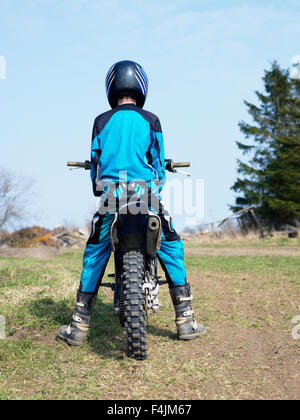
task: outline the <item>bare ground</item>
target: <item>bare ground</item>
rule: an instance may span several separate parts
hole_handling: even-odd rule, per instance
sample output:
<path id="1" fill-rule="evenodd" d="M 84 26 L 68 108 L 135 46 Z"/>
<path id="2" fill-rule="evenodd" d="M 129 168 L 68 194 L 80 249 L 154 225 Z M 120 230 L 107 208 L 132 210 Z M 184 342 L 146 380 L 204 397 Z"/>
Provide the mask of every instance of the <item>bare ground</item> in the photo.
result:
<path id="1" fill-rule="evenodd" d="M 279 256 L 300 257 L 300 247 L 290 247 L 228 247 L 224 248 L 202 247 L 197 247 L 193 248 L 185 247 L 185 255 L 196 256 Z"/>
<path id="2" fill-rule="evenodd" d="M 0 248 L 0 257 L 7 258 L 13 257 L 18 258 L 27 258 L 29 257 L 43 259 L 48 259 L 53 257 L 53 256 L 65 251 L 65 248 L 60 249 L 60 250 L 53 247 L 48 247 L 43 247 L 21 248 L 8 247 L 4 247 Z"/>
<path id="3" fill-rule="evenodd" d="M 191 247 L 185 246 L 185 255 L 190 256 L 279 256 L 300 257 L 300 247 L 291 247 L 287 246 L 283 247 L 225 247 L 220 248 L 206 247 L 198 246 L 200 247 Z M 53 247 L 48 247 L 19 248 L 0 248 L 0 257 L 6 258 L 9 257 L 20 258 L 29 257 L 41 259 L 49 259 L 56 255 L 66 252 L 67 248 L 57 249 Z"/>
<path id="4" fill-rule="evenodd" d="M 287 309 L 292 313 L 299 311 L 299 302 L 296 297 L 290 294 L 288 284 L 281 283 L 275 288 L 264 285 L 262 279 L 242 275 L 222 274 L 202 274 L 200 280 L 198 275 L 192 275 L 191 281 L 196 295 L 205 293 L 203 300 L 199 306 L 203 315 L 207 320 L 207 336 L 201 341 L 191 343 L 184 349 L 188 357 L 201 357 L 203 366 L 213 370 L 213 374 L 206 377 L 205 384 L 201 393 L 204 398 L 233 399 L 300 399 L 300 345 L 299 340 L 294 340 L 291 335 L 293 325 L 287 319 Z M 209 308 L 210 313 L 205 312 L 205 307 Z M 239 284 L 237 288 L 233 287 L 233 283 Z"/>

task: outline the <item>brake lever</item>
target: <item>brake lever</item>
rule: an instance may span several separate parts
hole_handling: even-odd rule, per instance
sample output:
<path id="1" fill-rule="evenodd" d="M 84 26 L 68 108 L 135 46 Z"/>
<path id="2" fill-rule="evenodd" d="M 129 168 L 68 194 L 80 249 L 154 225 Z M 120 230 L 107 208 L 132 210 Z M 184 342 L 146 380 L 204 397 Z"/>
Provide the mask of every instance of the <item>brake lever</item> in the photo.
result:
<path id="1" fill-rule="evenodd" d="M 80 167 L 70 167 L 69 169 L 70 171 L 79 169 L 83 169 Z"/>
<path id="2" fill-rule="evenodd" d="M 185 175 L 189 177 L 191 176 L 191 174 L 185 171 L 180 170 L 176 169 L 174 169 L 173 172 L 176 173 Z"/>

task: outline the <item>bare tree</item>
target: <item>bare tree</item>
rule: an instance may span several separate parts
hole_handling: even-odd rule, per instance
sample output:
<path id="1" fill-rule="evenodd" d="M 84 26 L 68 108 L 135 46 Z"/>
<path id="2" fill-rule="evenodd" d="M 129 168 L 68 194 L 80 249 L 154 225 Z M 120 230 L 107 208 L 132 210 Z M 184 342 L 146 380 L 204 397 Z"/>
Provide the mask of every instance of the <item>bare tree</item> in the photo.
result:
<path id="1" fill-rule="evenodd" d="M 4 168 L 0 168 L 0 231 L 5 229 L 14 228 L 22 222 L 29 219 L 31 215 L 30 208 L 32 202 L 33 192 L 32 190 L 33 184 L 32 180 L 16 174 Z"/>

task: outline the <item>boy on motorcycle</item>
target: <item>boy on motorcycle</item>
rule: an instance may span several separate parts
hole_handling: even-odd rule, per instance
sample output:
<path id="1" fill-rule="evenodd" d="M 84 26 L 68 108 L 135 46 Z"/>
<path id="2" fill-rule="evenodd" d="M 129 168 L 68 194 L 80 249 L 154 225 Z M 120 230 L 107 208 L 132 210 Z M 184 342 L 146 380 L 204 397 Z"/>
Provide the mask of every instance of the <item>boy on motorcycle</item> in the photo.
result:
<path id="1" fill-rule="evenodd" d="M 71 324 L 61 326 L 58 331 L 58 337 L 71 345 L 79 345 L 83 343 L 89 328 L 92 310 L 111 252 L 110 230 L 116 209 L 129 183 L 134 189 L 134 194 L 138 197 L 149 197 L 148 207 L 160 217 L 162 229 L 161 238 L 161 245 L 157 255 L 167 279 L 172 300 L 175 309 L 178 338 L 184 340 L 193 339 L 206 332 L 204 325 L 195 322 L 190 302 L 192 299 L 190 286 L 186 279 L 183 243 L 173 226 L 171 218 L 161 202 L 160 192 L 165 181 L 165 162 L 163 137 L 160 122 L 157 116 L 143 109 L 148 89 L 148 80 L 144 69 L 137 63 L 128 60 L 116 63 L 109 69 L 106 79 L 106 93 L 112 109 L 98 116 L 94 123 L 91 148 L 91 177 L 94 195 L 100 197 L 100 203 L 92 221 L 90 237 L 87 242 L 83 260 L 83 267 L 79 288 L 77 292 L 76 307 Z M 112 196 L 116 201 L 115 209 L 107 204 Z"/>

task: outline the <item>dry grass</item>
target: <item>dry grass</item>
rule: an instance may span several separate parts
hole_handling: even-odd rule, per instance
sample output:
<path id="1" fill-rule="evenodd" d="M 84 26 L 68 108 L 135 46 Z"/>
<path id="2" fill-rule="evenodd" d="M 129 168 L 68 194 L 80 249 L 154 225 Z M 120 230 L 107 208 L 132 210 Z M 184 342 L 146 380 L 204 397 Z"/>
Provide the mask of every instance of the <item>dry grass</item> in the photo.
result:
<path id="1" fill-rule="evenodd" d="M 298 237 L 294 238 L 289 238 L 287 234 L 282 234 L 278 232 L 274 231 L 268 236 L 261 238 L 258 232 L 252 231 L 249 232 L 245 235 L 238 231 L 223 231 L 214 234 L 210 233 L 196 233 L 195 235 L 181 234 L 185 243 L 185 246 L 190 247 L 194 246 L 199 247 L 199 246 L 224 247 L 237 247 L 244 246 L 249 247 L 249 246 L 262 248 L 261 247 L 300 247 L 300 228 L 298 231 Z"/>

